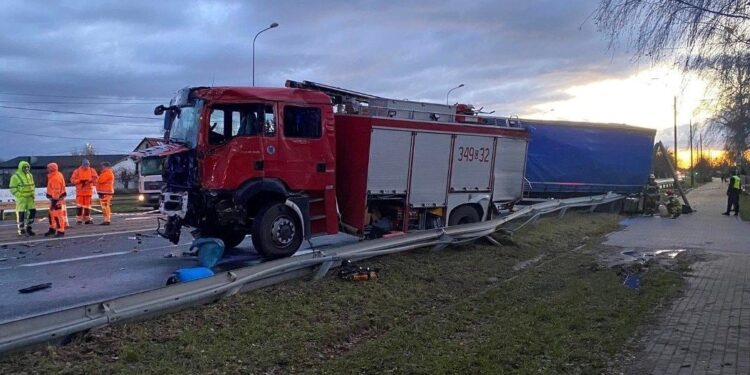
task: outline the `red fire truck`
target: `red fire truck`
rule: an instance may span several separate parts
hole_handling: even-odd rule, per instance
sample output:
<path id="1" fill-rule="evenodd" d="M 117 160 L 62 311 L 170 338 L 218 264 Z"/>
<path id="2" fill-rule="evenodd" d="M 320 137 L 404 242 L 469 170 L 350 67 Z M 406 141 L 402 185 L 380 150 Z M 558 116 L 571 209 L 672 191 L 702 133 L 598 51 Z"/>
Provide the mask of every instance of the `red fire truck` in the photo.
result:
<path id="1" fill-rule="evenodd" d="M 161 210 L 168 218 L 159 233 L 176 244 L 183 225 L 194 228 L 193 236 L 222 238 L 227 248 L 235 247 L 250 233 L 255 250 L 265 258 L 285 257 L 295 253 L 303 241 L 313 236 L 345 232 L 367 238 L 488 220 L 521 199 L 528 139 L 527 132 L 511 119 L 481 116 L 470 106 L 427 103 L 383 98 L 315 83 L 287 81 L 286 88 L 214 87 L 196 87 L 180 90 L 168 106 L 157 106 L 154 114 L 164 114 L 165 137 L 169 144 L 158 152 L 166 157 Z"/>

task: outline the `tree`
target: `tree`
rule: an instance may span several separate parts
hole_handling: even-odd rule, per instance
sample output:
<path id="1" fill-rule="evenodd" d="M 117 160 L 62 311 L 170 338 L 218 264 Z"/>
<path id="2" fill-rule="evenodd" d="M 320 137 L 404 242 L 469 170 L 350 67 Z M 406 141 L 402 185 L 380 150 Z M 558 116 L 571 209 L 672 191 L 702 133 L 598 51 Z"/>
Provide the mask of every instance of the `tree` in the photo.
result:
<path id="1" fill-rule="evenodd" d="M 623 38 L 632 49 L 637 59 L 644 58 L 659 62 L 672 57 L 687 69 L 700 68 L 700 59 L 714 56 L 731 55 L 736 51 L 750 47 L 750 34 L 748 22 L 750 18 L 750 4 L 745 0 L 602 0 L 594 14 L 594 20 L 599 30 L 608 36 L 611 47 L 615 47 Z"/>
<path id="2" fill-rule="evenodd" d="M 716 116 L 709 125 L 713 133 L 722 137 L 728 149 L 734 156 L 734 160 L 741 161 L 741 156 L 748 147 L 750 130 L 750 55 L 747 51 L 750 46 L 750 2 L 743 0 L 602 0 L 594 15 L 595 22 L 599 30 L 608 36 L 611 48 L 615 48 L 623 40 L 631 47 L 636 59 L 646 59 L 654 62 L 671 61 L 688 71 L 693 72 L 709 81 L 719 96 L 716 100 Z"/>
<path id="3" fill-rule="evenodd" d="M 130 182 L 136 179 L 136 173 L 127 169 L 124 168 L 120 170 L 118 175 L 119 179 L 122 183 L 125 190 L 128 190 Z"/>
<path id="4" fill-rule="evenodd" d="M 94 146 L 88 143 L 83 146 L 79 148 L 75 147 L 71 150 L 71 155 L 74 156 L 91 156 L 96 155 L 96 152 L 94 148 Z"/>

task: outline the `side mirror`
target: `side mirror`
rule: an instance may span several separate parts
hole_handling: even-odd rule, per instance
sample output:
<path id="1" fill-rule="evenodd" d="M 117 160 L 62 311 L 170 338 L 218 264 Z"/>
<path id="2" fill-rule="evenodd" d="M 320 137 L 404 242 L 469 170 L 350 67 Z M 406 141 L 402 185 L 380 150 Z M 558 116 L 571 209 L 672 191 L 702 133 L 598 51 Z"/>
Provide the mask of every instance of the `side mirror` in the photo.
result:
<path id="1" fill-rule="evenodd" d="M 154 115 L 160 116 L 161 115 L 165 112 L 166 109 L 167 108 L 162 105 L 158 105 L 160 106 L 155 107 L 154 111 Z"/>

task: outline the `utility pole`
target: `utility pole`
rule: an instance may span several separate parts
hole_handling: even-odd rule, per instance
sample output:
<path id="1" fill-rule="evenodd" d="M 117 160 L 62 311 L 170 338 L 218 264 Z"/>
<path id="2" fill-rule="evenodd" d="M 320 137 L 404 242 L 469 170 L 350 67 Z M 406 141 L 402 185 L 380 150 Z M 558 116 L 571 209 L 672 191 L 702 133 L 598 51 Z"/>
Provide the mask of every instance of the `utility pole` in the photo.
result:
<path id="1" fill-rule="evenodd" d="M 690 120 L 689 125 L 689 135 L 690 143 L 689 147 L 690 153 L 690 163 L 691 187 L 694 186 L 694 174 L 693 153 L 693 133 L 692 120 Z"/>
<path id="2" fill-rule="evenodd" d="M 674 129 L 674 162 L 675 168 L 678 168 L 677 147 L 677 97 L 676 94 L 673 98 L 673 107 Z"/>

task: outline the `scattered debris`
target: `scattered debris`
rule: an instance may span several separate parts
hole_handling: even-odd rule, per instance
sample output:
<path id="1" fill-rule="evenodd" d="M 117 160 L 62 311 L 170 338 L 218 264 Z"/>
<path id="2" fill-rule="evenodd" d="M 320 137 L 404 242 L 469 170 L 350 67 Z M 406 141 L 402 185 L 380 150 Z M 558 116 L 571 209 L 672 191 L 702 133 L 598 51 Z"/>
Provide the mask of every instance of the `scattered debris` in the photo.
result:
<path id="1" fill-rule="evenodd" d="M 18 254 L 21 255 L 26 254 L 26 252 L 24 251 L 18 251 Z"/>
<path id="2" fill-rule="evenodd" d="M 75 275 L 69 275 L 68 277 L 69 279 L 73 279 L 77 276 Z"/>
<path id="3" fill-rule="evenodd" d="M 123 271 L 126 269 L 123 267 L 122 267 L 118 270 Z"/>
<path id="4" fill-rule="evenodd" d="M 51 287 L 52 283 L 50 282 L 46 283 L 34 285 L 26 288 L 19 289 L 18 292 L 24 294 L 32 293 L 41 290 L 47 289 Z"/>
<path id="5" fill-rule="evenodd" d="M 96 250 L 91 253 L 103 253 L 103 250 L 99 249 L 100 250 Z"/>
<path id="6" fill-rule="evenodd" d="M 519 271 L 524 269 L 531 265 L 539 262 L 544 257 L 544 253 L 540 255 L 531 259 L 519 262 L 513 266 L 513 271 Z"/>
<path id="7" fill-rule="evenodd" d="M 341 269 L 338 274 L 338 277 L 344 280 L 355 281 L 359 281 L 376 280 L 381 269 L 366 267 L 362 267 L 357 265 L 350 260 L 342 261 Z"/>
<path id="8" fill-rule="evenodd" d="M 6 261 L 10 258 L 5 257 L 4 258 L 0 258 L 0 262 L 2 261 Z"/>
<path id="9" fill-rule="evenodd" d="M 630 274 L 626 276 L 624 282 L 623 280 L 623 285 L 631 289 L 639 290 L 640 288 L 641 283 L 641 279 L 640 275 L 636 274 Z"/>
<path id="10" fill-rule="evenodd" d="M 489 277 L 488 279 L 487 277 L 487 282 L 490 283 L 495 283 L 499 281 L 499 278 L 497 277 Z"/>

